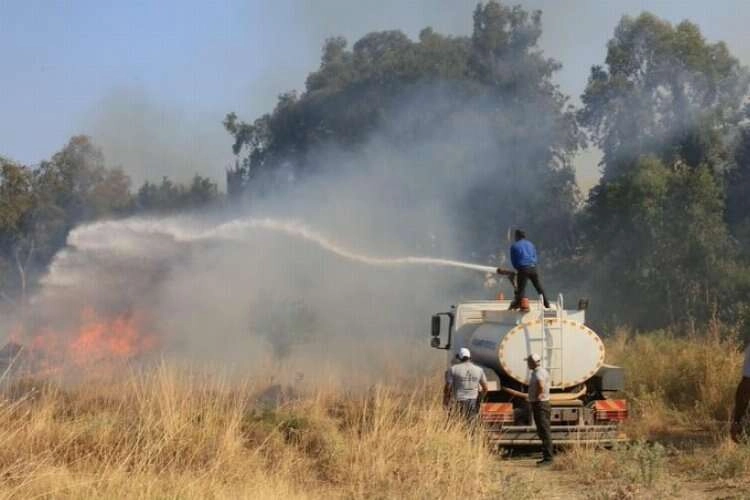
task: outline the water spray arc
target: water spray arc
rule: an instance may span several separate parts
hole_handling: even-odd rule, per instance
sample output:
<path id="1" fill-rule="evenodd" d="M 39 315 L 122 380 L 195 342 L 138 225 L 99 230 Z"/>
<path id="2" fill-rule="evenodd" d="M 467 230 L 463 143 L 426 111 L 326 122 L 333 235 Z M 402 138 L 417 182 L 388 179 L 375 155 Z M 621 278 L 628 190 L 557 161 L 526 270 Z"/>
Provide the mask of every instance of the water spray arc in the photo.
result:
<path id="1" fill-rule="evenodd" d="M 410 256 L 390 258 L 365 255 L 350 250 L 299 222 L 278 219 L 246 217 L 229 221 L 207 229 L 196 226 L 185 220 L 177 219 L 131 219 L 101 222 L 79 227 L 71 232 L 68 239 L 69 246 L 79 251 L 114 252 L 120 255 L 127 254 L 135 256 L 148 253 L 151 239 L 155 237 L 169 239 L 177 243 L 187 243 L 205 240 L 229 240 L 241 242 L 250 242 L 255 231 L 270 231 L 280 233 L 307 241 L 339 257 L 369 266 L 391 267 L 407 265 L 422 265 L 461 268 L 487 273 L 497 273 L 497 268 L 472 263 L 446 259 L 418 256 Z M 63 276 L 59 265 L 70 256 L 70 251 L 62 251 L 52 264 L 46 282 L 59 282 Z"/>
<path id="2" fill-rule="evenodd" d="M 218 238 L 242 240 L 247 237 L 248 231 L 259 229 L 281 232 L 294 237 L 298 237 L 315 244 L 324 249 L 340 257 L 367 265 L 380 266 L 395 266 L 412 264 L 441 266 L 462 268 L 491 273 L 496 273 L 496 268 L 466 262 L 436 258 L 411 256 L 395 258 L 374 257 L 355 253 L 341 246 L 309 228 L 298 223 L 271 219 L 267 218 L 263 219 L 247 218 L 226 223 L 204 233 L 196 238 Z"/>

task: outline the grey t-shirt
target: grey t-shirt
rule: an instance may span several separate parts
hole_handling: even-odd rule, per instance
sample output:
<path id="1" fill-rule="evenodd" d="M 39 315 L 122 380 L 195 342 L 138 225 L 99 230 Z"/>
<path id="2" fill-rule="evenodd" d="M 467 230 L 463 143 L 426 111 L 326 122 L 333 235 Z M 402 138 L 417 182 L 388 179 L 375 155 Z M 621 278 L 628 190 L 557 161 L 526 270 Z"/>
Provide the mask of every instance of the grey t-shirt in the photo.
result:
<path id="1" fill-rule="evenodd" d="M 529 402 L 545 401 L 549 401 L 550 397 L 550 377 L 548 371 L 542 367 L 538 367 L 531 371 L 529 382 L 528 398 Z M 538 393 L 538 381 L 541 381 L 543 385 L 543 390 L 541 394 Z"/>
<path id="2" fill-rule="evenodd" d="M 487 382 L 486 376 L 483 369 L 469 361 L 465 361 L 452 365 L 446 372 L 446 383 L 452 388 L 453 396 L 456 401 L 472 400 L 476 400 L 478 397 L 480 381 Z"/>

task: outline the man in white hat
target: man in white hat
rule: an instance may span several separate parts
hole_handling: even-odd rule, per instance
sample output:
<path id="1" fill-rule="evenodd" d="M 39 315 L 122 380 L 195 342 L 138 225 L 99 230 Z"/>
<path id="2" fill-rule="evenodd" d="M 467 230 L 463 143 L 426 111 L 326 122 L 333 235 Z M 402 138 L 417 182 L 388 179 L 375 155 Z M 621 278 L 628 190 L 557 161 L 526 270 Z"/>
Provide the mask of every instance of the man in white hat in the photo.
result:
<path id="1" fill-rule="evenodd" d="M 548 371 L 541 366 L 541 358 L 537 353 L 532 353 L 526 359 L 530 373 L 529 380 L 528 397 L 538 436 L 542 442 L 542 459 L 536 463 L 539 465 L 547 465 L 552 463 L 553 459 L 553 451 L 550 422 L 551 411 L 550 402 L 550 377 Z"/>
<path id="2" fill-rule="evenodd" d="M 448 407 L 452 399 L 455 411 L 466 417 L 472 418 L 478 413 L 479 403 L 487 391 L 487 380 L 483 369 L 471 362 L 471 354 L 468 348 L 461 348 L 456 356 L 459 362 L 453 365 L 445 373 L 444 406 Z"/>

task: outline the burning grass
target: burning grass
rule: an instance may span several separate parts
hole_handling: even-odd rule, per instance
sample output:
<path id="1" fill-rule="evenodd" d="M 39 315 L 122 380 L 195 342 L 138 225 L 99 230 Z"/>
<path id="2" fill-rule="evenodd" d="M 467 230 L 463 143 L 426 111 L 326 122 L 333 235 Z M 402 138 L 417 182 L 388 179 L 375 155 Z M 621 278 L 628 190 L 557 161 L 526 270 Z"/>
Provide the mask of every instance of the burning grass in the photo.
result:
<path id="1" fill-rule="evenodd" d="M 96 367 L 103 368 L 118 367 L 135 359 L 140 359 L 159 348 L 159 337 L 149 331 L 147 319 L 140 314 L 133 312 L 113 314 L 103 314 L 90 307 L 86 307 L 81 310 L 78 318 L 70 324 L 50 326 L 32 327 L 19 325 L 10 333 L 10 342 L 5 346 L 15 346 L 12 361 L 8 356 L 0 355 L 0 361 L 9 364 L 10 360 L 17 364 L 17 369 L 36 376 L 48 376 L 60 374 L 65 367 L 65 376 L 76 370 L 90 371 Z"/>

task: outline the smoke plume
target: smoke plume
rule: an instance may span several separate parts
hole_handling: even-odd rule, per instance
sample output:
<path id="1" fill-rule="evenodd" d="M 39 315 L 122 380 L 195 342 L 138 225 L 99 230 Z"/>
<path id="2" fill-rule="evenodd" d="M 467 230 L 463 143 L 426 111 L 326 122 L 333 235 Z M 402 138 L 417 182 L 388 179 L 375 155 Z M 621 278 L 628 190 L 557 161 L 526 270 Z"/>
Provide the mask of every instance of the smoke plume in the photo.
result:
<path id="1" fill-rule="evenodd" d="M 164 176 L 183 183 L 197 174 L 222 182 L 225 169 L 232 161 L 225 135 L 217 132 L 217 125 L 223 117 L 222 113 L 210 114 L 195 114 L 164 103 L 155 102 L 144 90 L 133 88 L 121 88 L 110 93 L 97 104 L 84 121 L 84 128 L 102 150 L 110 165 L 122 167 L 131 178 L 136 188 L 145 181 L 159 182 Z"/>
<path id="2" fill-rule="evenodd" d="M 484 239 L 496 242 L 494 253 L 471 254 L 466 236 L 476 229 L 476 214 L 498 201 L 491 198 L 473 198 L 471 214 L 462 208 L 490 178 L 501 189 L 510 163 L 497 160 L 504 157 L 479 111 L 482 102 L 469 102 L 438 120 L 423 122 L 437 95 L 451 91 L 442 86 L 421 89 L 404 99 L 401 113 L 355 151 L 330 145 L 312 154 L 312 173 L 305 175 L 283 170 L 273 173 L 274 191 L 253 197 L 246 207 L 220 210 L 213 214 L 103 221 L 74 229 L 68 237 L 68 247 L 56 256 L 33 304 L 38 322 L 55 324 L 86 305 L 112 315 L 134 310 L 149 318 L 164 355 L 270 371 L 279 379 L 292 376 L 313 379 L 327 371 L 336 383 L 349 384 L 430 371 L 443 360 L 440 351 L 429 349 L 429 316 L 461 300 L 493 297 L 499 288 L 485 290 L 485 268 L 462 269 L 449 262 L 425 262 L 413 257 L 469 260 L 481 266 L 503 266 L 511 214 L 480 221 L 489 230 Z M 534 180 L 516 174 L 515 192 L 520 196 L 534 188 Z M 414 129 L 420 129 L 414 140 L 402 140 Z"/>

